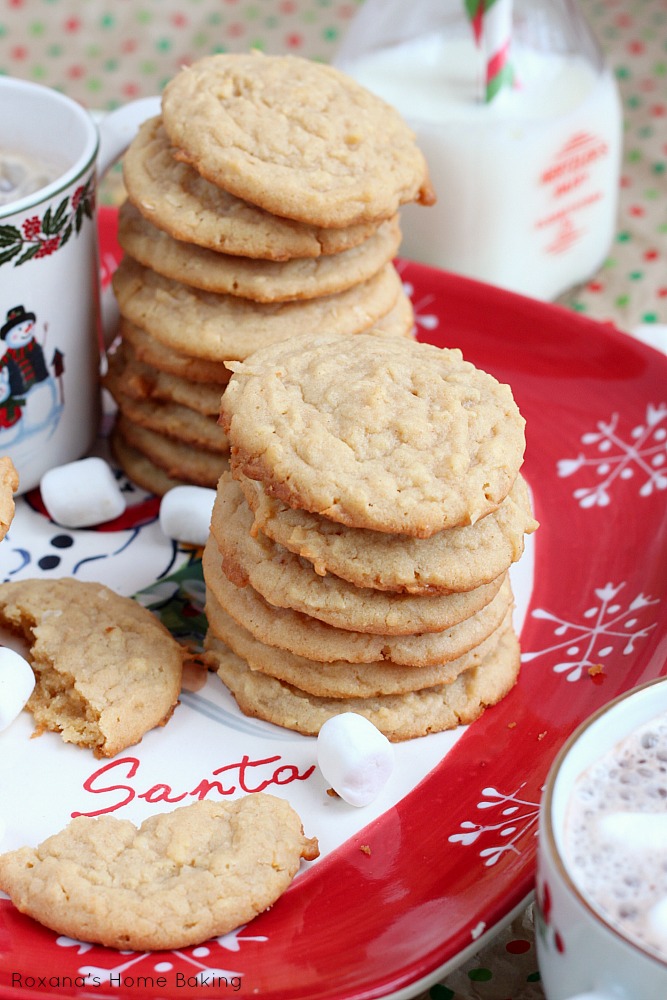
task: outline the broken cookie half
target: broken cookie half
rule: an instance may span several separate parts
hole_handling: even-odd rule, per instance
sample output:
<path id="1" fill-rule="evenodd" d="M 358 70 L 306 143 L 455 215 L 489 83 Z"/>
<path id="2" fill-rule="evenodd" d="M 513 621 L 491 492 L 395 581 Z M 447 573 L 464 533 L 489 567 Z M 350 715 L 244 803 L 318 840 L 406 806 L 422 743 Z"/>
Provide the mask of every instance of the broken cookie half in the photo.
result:
<path id="1" fill-rule="evenodd" d="M 103 585 L 69 578 L 49 580 L 29 579 L 0 585 L 0 624 L 24 637 L 29 646 L 28 657 L 35 674 L 36 685 L 26 707 L 34 716 L 37 734 L 47 730 L 61 733 L 63 740 L 91 749 L 96 757 L 110 757 L 139 741 L 148 730 L 167 722 L 180 698 L 184 650 L 152 613 L 131 598 L 119 595 Z"/>
<path id="2" fill-rule="evenodd" d="M 0 889 L 6 891 L 17 908 L 51 929 L 74 938 L 123 950 L 153 950 L 187 947 L 227 933 L 266 910 L 287 889 L 299 868 L 301 859 L 313 860 L 319 856 L 318 840 L 305 837 L 300 818 L 287 801 L 263 792 L 227 802 L 202 801 L 148 818 L 138 829 L 130 821 L 108 816 L 74 818 L 66 828 L 34 848 L 25 847 L 0 856 Z"/>

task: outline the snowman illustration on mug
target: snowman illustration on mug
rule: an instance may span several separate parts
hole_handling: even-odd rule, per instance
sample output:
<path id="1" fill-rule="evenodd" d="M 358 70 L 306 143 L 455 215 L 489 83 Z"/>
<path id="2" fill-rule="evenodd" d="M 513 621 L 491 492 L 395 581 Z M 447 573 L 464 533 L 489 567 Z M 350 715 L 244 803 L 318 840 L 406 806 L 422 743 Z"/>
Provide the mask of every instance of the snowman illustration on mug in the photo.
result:
<path id="1" fill-rule="evenodd" d="M 46 360 L 46 346 L 48 326 L 44 324 L 44 335 L 40 344 L 35 335 L 36 315 L 20 304 L 9 309 L 0 330 L 0 450 L 8 444 L 30 439 L 48 427 L 50 436 L 57 426 L 64 406 L 61 377 L 64 371 L 64 354 L 55 347 L 50 363 L 51 372 Z"/>

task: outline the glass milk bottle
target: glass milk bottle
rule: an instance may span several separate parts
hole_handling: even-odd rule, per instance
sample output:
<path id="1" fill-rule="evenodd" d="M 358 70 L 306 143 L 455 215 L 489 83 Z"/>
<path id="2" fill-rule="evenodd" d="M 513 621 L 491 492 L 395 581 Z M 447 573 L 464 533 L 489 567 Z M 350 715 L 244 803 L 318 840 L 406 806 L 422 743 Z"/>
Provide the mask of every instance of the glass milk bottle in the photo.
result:
<path id="1" fill-rule="evenodd" d="M 415 0 L 365 0 L 337 54 L 336 65 L 397 108 L 412 127 L 426 157 L 438 201 L 432 209 L 411 205 L 402 210 L 402 256 L 548 301 L 592 275 L 604 261 L 614 234 L 618 196 L 622 124 L 617 87 L 575 2 L 565 0 Z"/>

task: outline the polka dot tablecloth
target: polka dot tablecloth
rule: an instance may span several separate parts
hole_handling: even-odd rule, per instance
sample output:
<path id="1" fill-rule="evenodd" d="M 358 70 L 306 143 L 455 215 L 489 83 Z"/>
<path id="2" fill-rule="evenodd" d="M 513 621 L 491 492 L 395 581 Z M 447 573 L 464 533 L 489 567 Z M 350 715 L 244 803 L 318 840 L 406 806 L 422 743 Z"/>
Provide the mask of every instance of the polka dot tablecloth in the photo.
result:
<path id="1" fill-rule="evenodd" d="M 330 62 L 361 0 L 85 0 L 2 0 L 0 7 L 0 72 L 54 86 L 93 109 L 108 110 L 136 97 L 158 93 L 181 65 L 206 54 L 224 51 L 244 51 L 253 45 L 271 53 L 291 52 Z M 623 106 L 625 129 L 618 224 L 606 263 L 592 279 L 559 298 L 560 304 L 628 331 L 641 327 L 658 332 L 667 321 L 667 3 L 663 0 L 581 0 L 581 5 L 616 76 Z M 421 1000 L 543 1000 L 534 945 L 532 910 L 530 906 L 485 949 L 422 995 Z M 113 184 L 106 191 L 113 200 Z"/>

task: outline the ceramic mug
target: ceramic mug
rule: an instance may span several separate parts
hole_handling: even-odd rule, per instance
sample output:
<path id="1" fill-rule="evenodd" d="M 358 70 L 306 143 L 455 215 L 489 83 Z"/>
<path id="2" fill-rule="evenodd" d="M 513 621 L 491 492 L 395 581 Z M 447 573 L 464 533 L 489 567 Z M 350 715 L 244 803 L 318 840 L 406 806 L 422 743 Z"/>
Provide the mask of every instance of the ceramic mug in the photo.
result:
<path id="1" fill-rule="evenodd" d="M 61 93 L 40 85 L 7 77 L 0 79 L 0 100 L 5 148 L 0 153 L 0 186 L 8 184 L 6 170 L 9 157 L 17 153 L 44 168 L 48 179 L 36 190 L 0 206 L 0 455 L 9 455 L 19 474 L 19 494 L 37 486 L 48 469 L 84 456 L 93 444 L 99 425 L 99 365 L 102 346 L 97 231 L 95 211 L 97 179 L 121 156 L 141 122 L 159 109 L 156 97 L 136 101 L 108 115 L 98 126 L 87 110 Z"/>
<path id="2" fill-rule="evenodd" d="M 580 775 L 632 732 L 667 711 L 667 676 L 633 689 L 603 707 L 577 729 L 563 747 L 551 767 L 542 799 L 539 826 L 536 889 L 536 944 L 542 982 L 547 1000 L 664 1000 L 667 996 L 667 963 L 632 941 L 612 926 L 579 889 L 568 865 L 564 842 L 566 816 L 574 785 Z"/>

